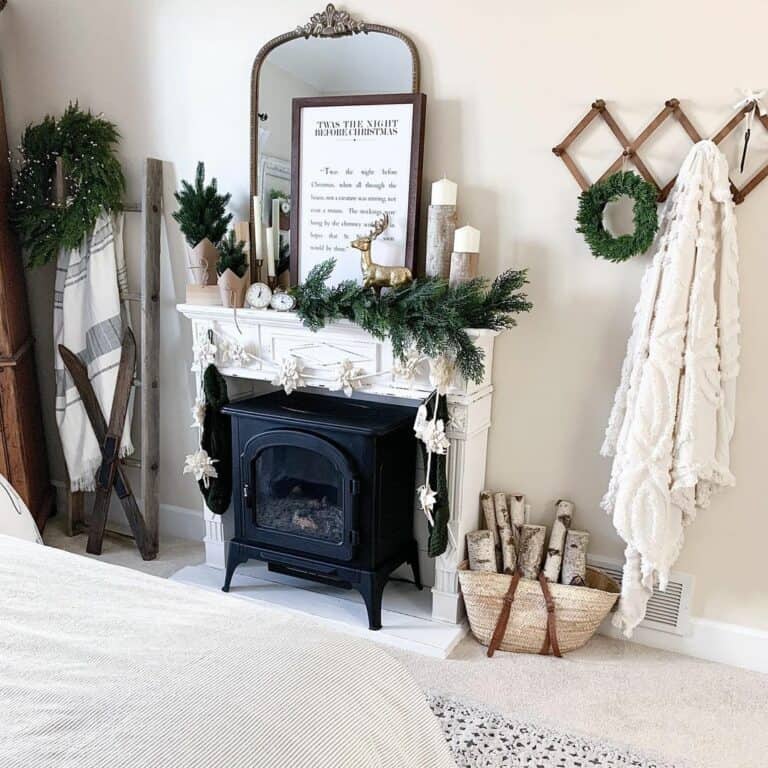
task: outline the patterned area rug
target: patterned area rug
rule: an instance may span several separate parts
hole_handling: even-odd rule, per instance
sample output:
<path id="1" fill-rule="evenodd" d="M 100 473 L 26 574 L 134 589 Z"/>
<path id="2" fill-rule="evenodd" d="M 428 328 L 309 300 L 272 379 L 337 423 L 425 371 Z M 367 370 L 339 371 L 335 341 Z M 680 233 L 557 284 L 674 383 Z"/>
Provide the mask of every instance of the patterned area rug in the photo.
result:
<path id="1" fill-rule="evenodd" d="M 671 764 L 654 761 L 606 744 L 564 734 L 544 728 L 514 721 L 487 710 L 470 706 L 454 699 L 428 694 L 428 702 L 439 720 L 459 768 L 674 768 Z"/>

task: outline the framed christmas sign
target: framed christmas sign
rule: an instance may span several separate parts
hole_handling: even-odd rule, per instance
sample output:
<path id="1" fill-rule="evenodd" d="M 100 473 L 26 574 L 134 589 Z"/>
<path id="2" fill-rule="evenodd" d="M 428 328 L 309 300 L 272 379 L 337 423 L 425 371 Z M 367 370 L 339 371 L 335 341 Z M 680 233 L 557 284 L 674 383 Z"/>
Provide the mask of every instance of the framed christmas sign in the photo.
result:
<path id="1" fill-rule="evenodd" d="M 334 285 L 344 280 L 361 281 L 359 252 L 350 248 L 351 241 L 370 231 L 374 222 L 387 213 L 390 225 L 377 241 L 376 262 L 390 266 L 405 266 L 412 270 L 417 232 L 424 133 L 425 95 L 416 93 L 304 98 L 293 99 L 291 244 L 291 274 L 293 283 L 303 282 L 312 267 L 330 258 L 336 258 L 336 266 L 329 282 Z"/>

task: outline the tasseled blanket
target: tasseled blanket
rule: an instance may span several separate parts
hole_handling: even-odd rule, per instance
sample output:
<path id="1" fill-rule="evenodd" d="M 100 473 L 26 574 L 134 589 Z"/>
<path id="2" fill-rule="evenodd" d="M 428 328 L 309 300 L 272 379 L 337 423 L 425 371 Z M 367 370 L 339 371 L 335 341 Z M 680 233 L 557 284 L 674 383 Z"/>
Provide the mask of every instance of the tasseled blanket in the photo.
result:
<path id="1" fill-rule="evenodd" d="M 662 212 L 655 256 L 645 275 L 615 401 L 601 452 L 614 458 L 610 484 L 602 504 L 626 544 L 621 601 L 614 622 L 628 637 L 642 620 L 655 583 L 665 590 L 670 570 L 681 551 L 684 527 L 694 519 L 698 508 L 707 506 L 712 491 L 735 484 L 730 468 L 730 443 L 734 428 L 736 378 L 739 370 L 738 252 L 734 212 L 725 157 L 710 140 L 696 143 L 687 157 Z"/>

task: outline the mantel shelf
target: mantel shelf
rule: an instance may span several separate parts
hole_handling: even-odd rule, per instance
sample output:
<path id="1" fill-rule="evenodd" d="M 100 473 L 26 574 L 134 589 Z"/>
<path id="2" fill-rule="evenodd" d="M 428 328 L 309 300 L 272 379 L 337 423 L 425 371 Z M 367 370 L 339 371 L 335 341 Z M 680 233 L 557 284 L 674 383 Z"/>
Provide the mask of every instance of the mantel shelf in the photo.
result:
<path id="1" fill-rule="evenodd" d="M 259 359 L 242 366 L 233 366 L 225 360 L 218 361 L 220 370 L 225 376 L 269 381 L 273 379 L 280 361 L 290 354 L 302 360 L 308 384 L 336 390 L 333 379 L 337 366 L 347 358 L 367 376 L 361 381 L 360 392 L 419 401 L 433 390 L 426 361 L 419 365 L 415 376 L 410 380 L 398 378 L 392 371 L 395 361 L 390 343 L 376 338 L 349 320 L 338 320 L 315 332 L 305 327 L 296 312 L 281 312 L 269 309 L 236 309 L 214 306 L 179 304 L 177 310 L 193 322 L 196 340 L 210 329 L 220 338 L 240 345 L 249 353 Z M 457 377 L 449 392 L 453 400 L 470 400 L 489 390 L 494 338 L 499 332 L 486 329 L 468 329 L 468 334 L 484 354 L 486 372 L 483 381 L 476 384 Z"/>

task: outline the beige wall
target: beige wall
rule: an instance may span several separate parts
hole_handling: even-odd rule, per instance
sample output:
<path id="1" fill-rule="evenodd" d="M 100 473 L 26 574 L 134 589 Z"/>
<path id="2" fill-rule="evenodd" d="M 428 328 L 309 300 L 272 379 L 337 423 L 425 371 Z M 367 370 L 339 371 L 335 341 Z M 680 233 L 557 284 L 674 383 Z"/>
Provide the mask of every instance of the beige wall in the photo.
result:
<path id="1" fill-rule="evenodd" d="M 736 0 L 725 7 L 708 0 L 647 0 L 643 4 L 617 0 L 527 3 L 481 0 L 468 5 L 425 0 L 390 0 L 386 3 L 354 2 L 348 7 L 362 17 L 402 28 L 414 37 L 422 56 L 423 88 L 428 95 L 425 180 L 446 174 L 460 183 L 460 218 L 483 231 L 482 269 L 492 275 L 509 266 L 529 266 L 534 312 L 499 340 L 495 371 L 497 388 L 489 453 L 488 486 L 528 493 L 536 516 L 547 520 L 553 499 L 563 496 L 576 500 L 580 526 L 592 530 L 594 551 L 619 556 L 622 547 L 598 505 L 611 467 L 597 454 L 616 383 L 645 258 L 619 266 L 593 259 L 574 227 L 577 186 L 550 151 L 597 96 L 610 100 L 626 130 L 634 134 L 672 95 L 680 98 L 703 133 L 714 131 L 728 115 L 737 87 L 766 85 L 764 41 L 768 12 L 764 1 Z M 238 215 L 247 209 L 248 159 L 248 79 L 253 56 L 265 40 L 297 25 L 324 4 L 316 0 L 270 3 L 247 0 L 112 0 L 12 0 L 0 19 L 0 55 L 12 141 L 25 123 L 49 111 L 60 112 L 70 97 L 105 113 L 119 124 L 124 137 L 122 151 L 135 197 L 141 158 L 150 154 L 172 161 L 177 176 L 190 176 L 199 157 L 232 194 Z M 768 187 L 767 183 L 738 209 L 742 262 L 743 359 L 733 463 L 739 486 L 716 500 L 690 530 L 679 568 L 696 576 L 695 615 L 768 629 L 768 592 L 764 585 L 768 515 L 763 484 L 768 438 L 767 283 Z M 164 274 L 163 349 L 163 502 L 185 506 L 197 504 L 194 489 L 180 474 L 180 464 L 193 439 L 187 428 L 190 386 L 188 330 L 173 314 L 173 300 L 182 296 L 182 251 L 174 230 L 171 237 L 173 273 Z M 50 274 L 35 274 L 30 279 L 35 322 L 46 366 L 50 355 Z M 649 145 L 648 160 L 665 180 L 682 158 L 686 145 L 678 126 L 670 125 L 666 140 Z M 603 128 L 587 136 L 579 155 L 591 171 L 608 164 L 618 149 Z M 753 160 L 766 159 L 763 130 L 757 129 Z M 43 384 L 49 413 L 52 389 Z"/>

